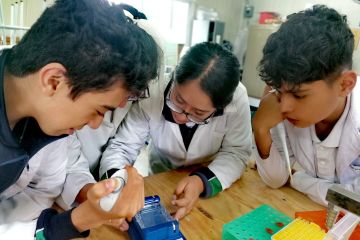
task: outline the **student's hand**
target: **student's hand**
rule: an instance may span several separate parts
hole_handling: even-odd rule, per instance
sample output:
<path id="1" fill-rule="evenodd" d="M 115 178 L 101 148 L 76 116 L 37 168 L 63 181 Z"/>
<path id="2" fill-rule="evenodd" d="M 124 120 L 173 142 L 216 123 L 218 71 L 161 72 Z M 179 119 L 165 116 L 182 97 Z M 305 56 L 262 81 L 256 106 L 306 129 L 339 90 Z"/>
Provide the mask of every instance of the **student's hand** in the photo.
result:
<path id="1" fill-rule="evenodd" d="M 111 179 L 108 179 L 97 183 L 92 186 L 87 193 L 87 200 L 82 203 L 76 208 L 71 212 L 71 218 L 72 222 L 76 229 L 80 232 L 94 228 L 106 223 L 114 217 L 109 216 L 110 213 L 103 211 L 100 207 L 99 203 L 101 198 L 107 195 L 112 192 L 115 188 L 115 180 Z"/>
<path id="2" fill-rule="evenodd" d="M 75 201 L 80 204 L 81 203 L 87 200 L 87 193 L 89 190 L 94 184 L 95 183 L 89 183 L 85 185 L 80 189 L 80 190 L 77 196 L 76 197 Z"/>
<path id="3" fill-rule="evenodd" d="M 121 192 L 117 201 L 114 206 L 109 213 L 113 213 L 115 218 L 125 218 L 130 222 L 134 216 L 138 211 L 144 207 L 144 183 L 143 178 L 137 171 L 134 167 L 128 166 L 124 168 L 127 170 L 128 178 L 127 182 Z"/>
<path id="4" fill-rule="evenodd" d="M 80 232 L 100 225 L 106 223 L 108 223 L 114 219 L 125 218 L 129 221 L 131 221 L 133 217 L 144 205 L 144 184 L 142 176 L 138 174 L 135 168 L 131 167 L 126 167 L 128 175 L 128 180 L 120 195 L 111 211 L 107 212 L 101 209 L 100 204 L 100 199 L 112 192 L 115 188 L 115 179 L 107 179 L 96 184 L 87 192 L 87 200 L 74 209 L 72 215 L 73 224 L 74 224 Z"/>
<path id="5" fill-rule="evenodd" d="M 274 127 L 279 123 L 284 120 L 284 116 L 281 112 L 280 106 L 280 102 L 279 98 L 276 94 L 275 92 L 270 92 L 266 90 L 269 88 L 265 88 L 264 96 L 262 98 L 260 102 L 259 108 L 257 110 L 253 118 L 253 125 L 254 129 L 260 129 L 269 130 Z"/>
<path id="6" fill-rule="evenodd" d="M 118 230 L 122 231 L 123 232 L 128 230 L 129 229 L 129 225 L 125 220 L 124 218 L 119 218 L 121 219 L 112 219 L 108 221 L 110 222 L 106 223 L 106 224 L 113 227 Z"/>
<path id="7" fill-rule="evenodd" d="M 138 182 L 133 180 L 141 180 L 137 178 L 140 176 L 141 177 L 142 185 L 142 189 L 144 189 L 143 185 L 143 181 L 142 176 L 138 174 L 136 169 L 128 166 L 126 168 L 128 175 L 128 180 L 126 185 L 124 186 L 126 187 L 130 186 L 129 184 L 130 182 L 133 186 L 134 185 L 133 189 L 137 187 L 136 184 Z M 118 219 L 111 219 L 107 224 L 121 231 L 126 231 L 129 229 L 129 225 L 125 219 L 126 218 L 120 218 Z M 144 190 L 142 190 L 142 194 L 139 196 L 134 196 L 132 199 L 130 195 L 129 197 L 130 201 L 133 199 L 140 197 L 140 202 L 139 202 L 141 207 L 139 210 L 144 207 Z M 124 190 L 125 189 L 123 189 L 120 195 L 122 195 Z M 127 217 L 128 221 L 131 221 L 132 217 L 130 219 L 128 218 Z M 129 191 L 133 188 L 128 188 Z M 139 211 L 137 210 L 135 214 Z M 130 179 L 132 179 L 131 183 Z M 134 193 L 136 192 L 131 192 Z"/>
<path id="8" fill-rule="evenodd" d="M 269 87 L 266 87 L 258 109 L 253 117 L 252 122 L 254 137 L 258 152 L 261 158 L 265 159 L 269 157 L 272 141 L 270 131 L 270 129 L 274 127 L 279 123 L 284 120 L 284 116 L 281 112 L 280 105 L 280 101 L 277 95 L 273 92 L 269 92 Z"/>
<path id="9" fill-rule="evenodd" d="M 194 175 L 192 176 L 188 176 L 182 179 L 178 184 L 175 190 L 172 202 L 170 202 L 178 208 L 174 216 L 174 218 L 178 220 L 182 218 L 189 213 L 198 199 L 200 194 L 204 191 L 204 186 L 202 181 L 199 176 Z"/>

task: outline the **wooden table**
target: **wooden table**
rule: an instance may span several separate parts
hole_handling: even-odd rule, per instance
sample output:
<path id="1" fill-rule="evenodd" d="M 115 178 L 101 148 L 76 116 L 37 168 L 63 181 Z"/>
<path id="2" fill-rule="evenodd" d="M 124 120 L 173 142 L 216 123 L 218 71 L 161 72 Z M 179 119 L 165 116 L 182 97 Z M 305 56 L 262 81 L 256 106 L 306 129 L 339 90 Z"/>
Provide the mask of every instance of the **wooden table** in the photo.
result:
<path id="1" fill-rule="evenodd" d="M 248 212 L 262 204 L 267 204 L 293 218 L 296 211 L 318 210 L 323 210 L 323 207 L 313 202 L 303 194 L 287 186 L 275 190 L 268 187 L 262 182 L 256 170 L 251 169 L 247 169 L 242 178 L 235 183 L 228 189 L 214 197 L 209 199 L 200 199 L 189 215 L 180 220 L 180 228 L 185 237 L 190 240 L 194 239 L 198 240 L 221 239 L 223 223 L 224 224 Z M 163 173 L 151 176 L 145 178 L 145 191 L 146 195 L 159 195 L 165 207 L 169 206 L 172 194 L 179 180 L 189 174 L 190 169 Z M 92 230 L 90 236 L 86 239 L 97 240 L 129 239 L 126 233 L 122 233 L 119 231 L 106 226 L 103 226 Z"/>

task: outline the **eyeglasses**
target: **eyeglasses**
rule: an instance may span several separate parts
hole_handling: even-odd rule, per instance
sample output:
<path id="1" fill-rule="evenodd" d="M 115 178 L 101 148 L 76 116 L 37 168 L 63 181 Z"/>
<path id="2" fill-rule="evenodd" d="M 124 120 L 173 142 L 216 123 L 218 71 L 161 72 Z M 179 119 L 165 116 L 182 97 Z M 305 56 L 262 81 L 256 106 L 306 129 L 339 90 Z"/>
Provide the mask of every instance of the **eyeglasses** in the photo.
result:
<path id="1" fill-rule="evenodd" d="M 209 123 L 211 119 L 214 115 L 216 111 L 215 111 L 206 118 L 204 119 L 194 116 L 189 113 L 185 111 L 174 103 L 170 98 L 171 92 L 174 84 L 173 84 L 170 89 L 168 94 L 166 98 L 166 105 L 173 111 L 180 114 L 185 114 L 186 118 L 190 121 L 196 124 L 200 125 L 204 125 Z"/>
<path id="2" fill-rule="evenodd" d="M 134 94 L 128 97 L 127 101 L 131 101 L 132 102 L 142 100 L 150 97 L 150 95 L 149 88 L 146 88 L 146 89 L 142 91 L 138 94 Z"/>

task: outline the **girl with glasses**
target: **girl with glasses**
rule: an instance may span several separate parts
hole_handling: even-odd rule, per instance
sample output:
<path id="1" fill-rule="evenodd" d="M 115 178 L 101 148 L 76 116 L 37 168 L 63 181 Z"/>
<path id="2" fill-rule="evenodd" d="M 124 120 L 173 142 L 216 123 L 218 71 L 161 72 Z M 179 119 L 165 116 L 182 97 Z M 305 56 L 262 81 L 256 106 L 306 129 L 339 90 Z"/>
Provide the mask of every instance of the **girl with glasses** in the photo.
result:
<path id="1" fill-rule="evenodd" d="M 160 86 L 150 85 L 150 98 L 134 103 L 114 138 L 110 140 L 101 160 L 100 176 L 104 175 L 109 176 L 118 169 L 133 164 L 145 142 L 150 138 L 149 151 L 150 174 L 184 167 L 195 164 L 204 163 L 195 171 L 180 181 L 174 192 L 173 204 L 178 207 L 175 218 L 179 219 L 185 216 L 192 208 L 199 197 L 212 197 L 228 187 L 241 176 L 244 171 L 251 152 L 251 136 L 250 113 L 247 93 L 245 88 L 240 82 L 239 64 L 237 58 L 229 51 L 217 44 L 211 43 L 201 43 L 194 46 L 186 53 L 165 84 Z"/>

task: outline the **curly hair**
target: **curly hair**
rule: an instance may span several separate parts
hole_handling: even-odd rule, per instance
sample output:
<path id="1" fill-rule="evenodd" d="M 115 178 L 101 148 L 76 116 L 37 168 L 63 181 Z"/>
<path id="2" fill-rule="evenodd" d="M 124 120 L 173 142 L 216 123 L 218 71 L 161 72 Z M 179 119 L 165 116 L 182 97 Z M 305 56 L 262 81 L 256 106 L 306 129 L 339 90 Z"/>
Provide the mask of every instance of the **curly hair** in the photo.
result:
<path id="1" fill-rule="evenodd" d="M 289 16 L 288 20 L 282 24 L 278 31 L 270 35 L 263 49 L 263 56 L 258 67 L 261 79 L 267 84 L 276 88 L 280 88 L 283 82 L 294 88 L 299 87 L 300 84 L 312 82 L 318 80 L 324 80 L 331 84 L 341 73 L 345 69 L 351 69 L 352 65 L 352 55 L 354 48 L 354 37 L 347 23 L 346 16 L 342 16 L 335 10 L 322 5 L 316 5 L 311 8 Z"/>
<path id="2" fill-rule="evenodd" d="M 66 69 L 66 75 L 71 91 L 70 95 L 74 99 L 83 93 L 93 91 L 104 91 L 115 83 L 120 81 L 124 82 L 128 90 L 136 94 L 147 88 L 149 81 L 157 77 L 160 57 L 159 48 L 152 37 L 126 17 L 120 5 L 111 5 L 105 0 L 57 0 L 53 6 L 47 8 L 19 43 L 10 50 L 6 63 L 6 67 L 11 74 L 20 77 L 36 72 L 48 63 L 55 62 L 62 64 Z"/>

